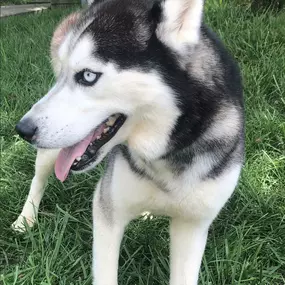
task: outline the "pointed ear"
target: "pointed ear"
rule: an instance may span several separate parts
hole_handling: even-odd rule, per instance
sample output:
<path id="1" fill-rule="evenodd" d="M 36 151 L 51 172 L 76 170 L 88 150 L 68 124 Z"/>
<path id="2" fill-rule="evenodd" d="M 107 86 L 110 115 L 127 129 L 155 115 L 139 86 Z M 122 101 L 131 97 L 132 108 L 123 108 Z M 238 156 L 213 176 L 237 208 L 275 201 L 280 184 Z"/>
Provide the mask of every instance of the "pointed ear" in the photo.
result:
<path id="1" fill-rule="evenodd" d="M 199 40 L 200 35 L 200 31 L 202 19 L 204 0 L 166 0 L 161 4 L 162 8 L 162 18 L 156 32 L 159 39 L 168 46 L 173 49 L 180 53 L 183 53 L 187 47 L 197 44 Z"/>
<path id="2" fill-rule="evenodd" d="M 98 4 L 102 3 L 108 0 L 84 0 L 86 1 L 88 6 L 92 5 L 93 3 Z"/>
<path id="3" fill-rule="evenodd" d="M 52 61 L 52 65 L 55 73 L 57 76 L 60 70 L 60 65 L 58 53 L 60 47 L 66 38 L 68 34 L 71 30 L 73 26 L 77 23 L 80 17 L 80 13 L 79 12 L 75 12 L 63 20 L 57 27 L 53 35 L 51 42 L 50 51 Z"/>

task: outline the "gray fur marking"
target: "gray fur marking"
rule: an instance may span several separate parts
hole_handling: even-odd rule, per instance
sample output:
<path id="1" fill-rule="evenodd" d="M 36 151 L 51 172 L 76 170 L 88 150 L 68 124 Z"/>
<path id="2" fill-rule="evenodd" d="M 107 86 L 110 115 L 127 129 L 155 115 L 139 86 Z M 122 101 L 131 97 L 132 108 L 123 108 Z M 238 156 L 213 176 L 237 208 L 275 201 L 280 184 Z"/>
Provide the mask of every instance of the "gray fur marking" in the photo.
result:
<path id="1" fill-rule="evenodd" d="M 111 196 L 110 189 L 112 181 L 114 167 L 116 154 L 117 154 L 119 149 L 118 147 L 114 147 L 111 151 L 108 156 L 107 161 L 106 169 L 102 178 L 101 186 L 99 190 L 100 192 L 99 199 L 99 203 L 102 210 L 102 212 L 108 222 L 111 223 L 113 222 L 113 212 L 112 210 L 113 208 Z"/>
<path id="2" fill-rule="evenodd" d="M 123 145 L 120 145 L 119 148 L 124 159 L 127 161 L 130 168 L 134 173 L 140 177 L 140 178 L 149 180 L 153 182 L 159 189 L 166 193 L 168 193 L 171 191 L 163 181 L 159 181 L 159 180 L 155 178 L 155 173 L 151 174 L 147 171 L 150 168 L 152 168 L 152 166 L 149 162 L 148 166 L 144 161 L 144 167 L 142 168 L 138 167 L 135 161 L 132 157 L 127 147 Z"/>

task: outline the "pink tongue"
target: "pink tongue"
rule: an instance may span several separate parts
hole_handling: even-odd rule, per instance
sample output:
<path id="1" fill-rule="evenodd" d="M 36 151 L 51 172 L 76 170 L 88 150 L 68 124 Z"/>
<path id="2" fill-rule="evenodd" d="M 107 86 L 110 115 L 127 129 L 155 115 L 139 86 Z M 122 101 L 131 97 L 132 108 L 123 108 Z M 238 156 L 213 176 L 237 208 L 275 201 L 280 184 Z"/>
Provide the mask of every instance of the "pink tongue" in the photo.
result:
<path id="1" fill-rule="evenodd" d="M 83 155 L 91 141 L 92 141 L 103 132 L 104 128 L 104 125 L 101 125 L 99 129 L 95 132 L 90 134 L 85 138 L 81 141 L 75 145 L 62 149 L 59 154 L 56 161 L 55 166 L 55 172 L 56 176 L 59 180 L 63 182 L 67 177 L 70 169 L 73 163 L 76 158 Z"/>
<path id="2" fill-rule="evenodd" d="M 61 150 L 57 158 L 55 165 L 55 172 L 56 176 L 59 180 L 63 182 L 66 178 L 69 172 L 71 166 L 76 158 L 83 155 L 91 141 L 94 134 L 90 134 L 83 140 L 75 145 Z"/>

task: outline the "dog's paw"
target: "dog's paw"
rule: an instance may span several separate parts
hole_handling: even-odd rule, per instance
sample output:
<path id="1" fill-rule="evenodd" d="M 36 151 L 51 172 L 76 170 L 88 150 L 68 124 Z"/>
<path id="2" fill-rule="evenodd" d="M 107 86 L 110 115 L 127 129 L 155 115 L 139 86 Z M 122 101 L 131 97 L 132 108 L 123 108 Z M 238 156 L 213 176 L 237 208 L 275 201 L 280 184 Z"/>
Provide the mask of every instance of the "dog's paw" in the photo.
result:
<path id="1" fill-rule="evenodd" d="M 33 227 L 34 223 L 35 223 L 35 219 L 32 217 L 27 217 L 20 215 L 17 219 L 12 225 L 12 229 L 15 231 L 20 232 L 24 232 L 26 231 L 26 227 Z"/>

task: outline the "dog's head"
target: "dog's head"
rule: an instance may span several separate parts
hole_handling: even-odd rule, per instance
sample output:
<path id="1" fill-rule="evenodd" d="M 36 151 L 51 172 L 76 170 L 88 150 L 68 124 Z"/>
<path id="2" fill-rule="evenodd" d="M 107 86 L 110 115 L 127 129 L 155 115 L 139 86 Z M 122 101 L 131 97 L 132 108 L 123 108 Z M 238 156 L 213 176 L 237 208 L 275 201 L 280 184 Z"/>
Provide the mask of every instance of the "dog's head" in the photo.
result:
<path id="1" fill-rule="evenodd" d="M 52 62 L 57 80 L 53 88 L 40 100 L 36 103 L 17 125 L 17 129 L 20 134 L 38 148 L 63 148 L 56 162 L 56 174 L 63 181 L 70 169 L 74 171 L 82 171 L 90 168 L 99 163 L 108 152 L 116 145 L 124 142 L 146 159 L 154 159 L 164 154 L 167 149 L 170 134 L 180 113 L 176 95 L 169 83 L 180 74 L 185 77 L 183 70 L 179 63 L 188 47 L 198 42 L 203 2 L 199 0 L 166 0 L 162 4 L 152 0 L 96 0 L 86 11 L 72 14 L 59 25 L 54 34 L 51 45 Z"/>

